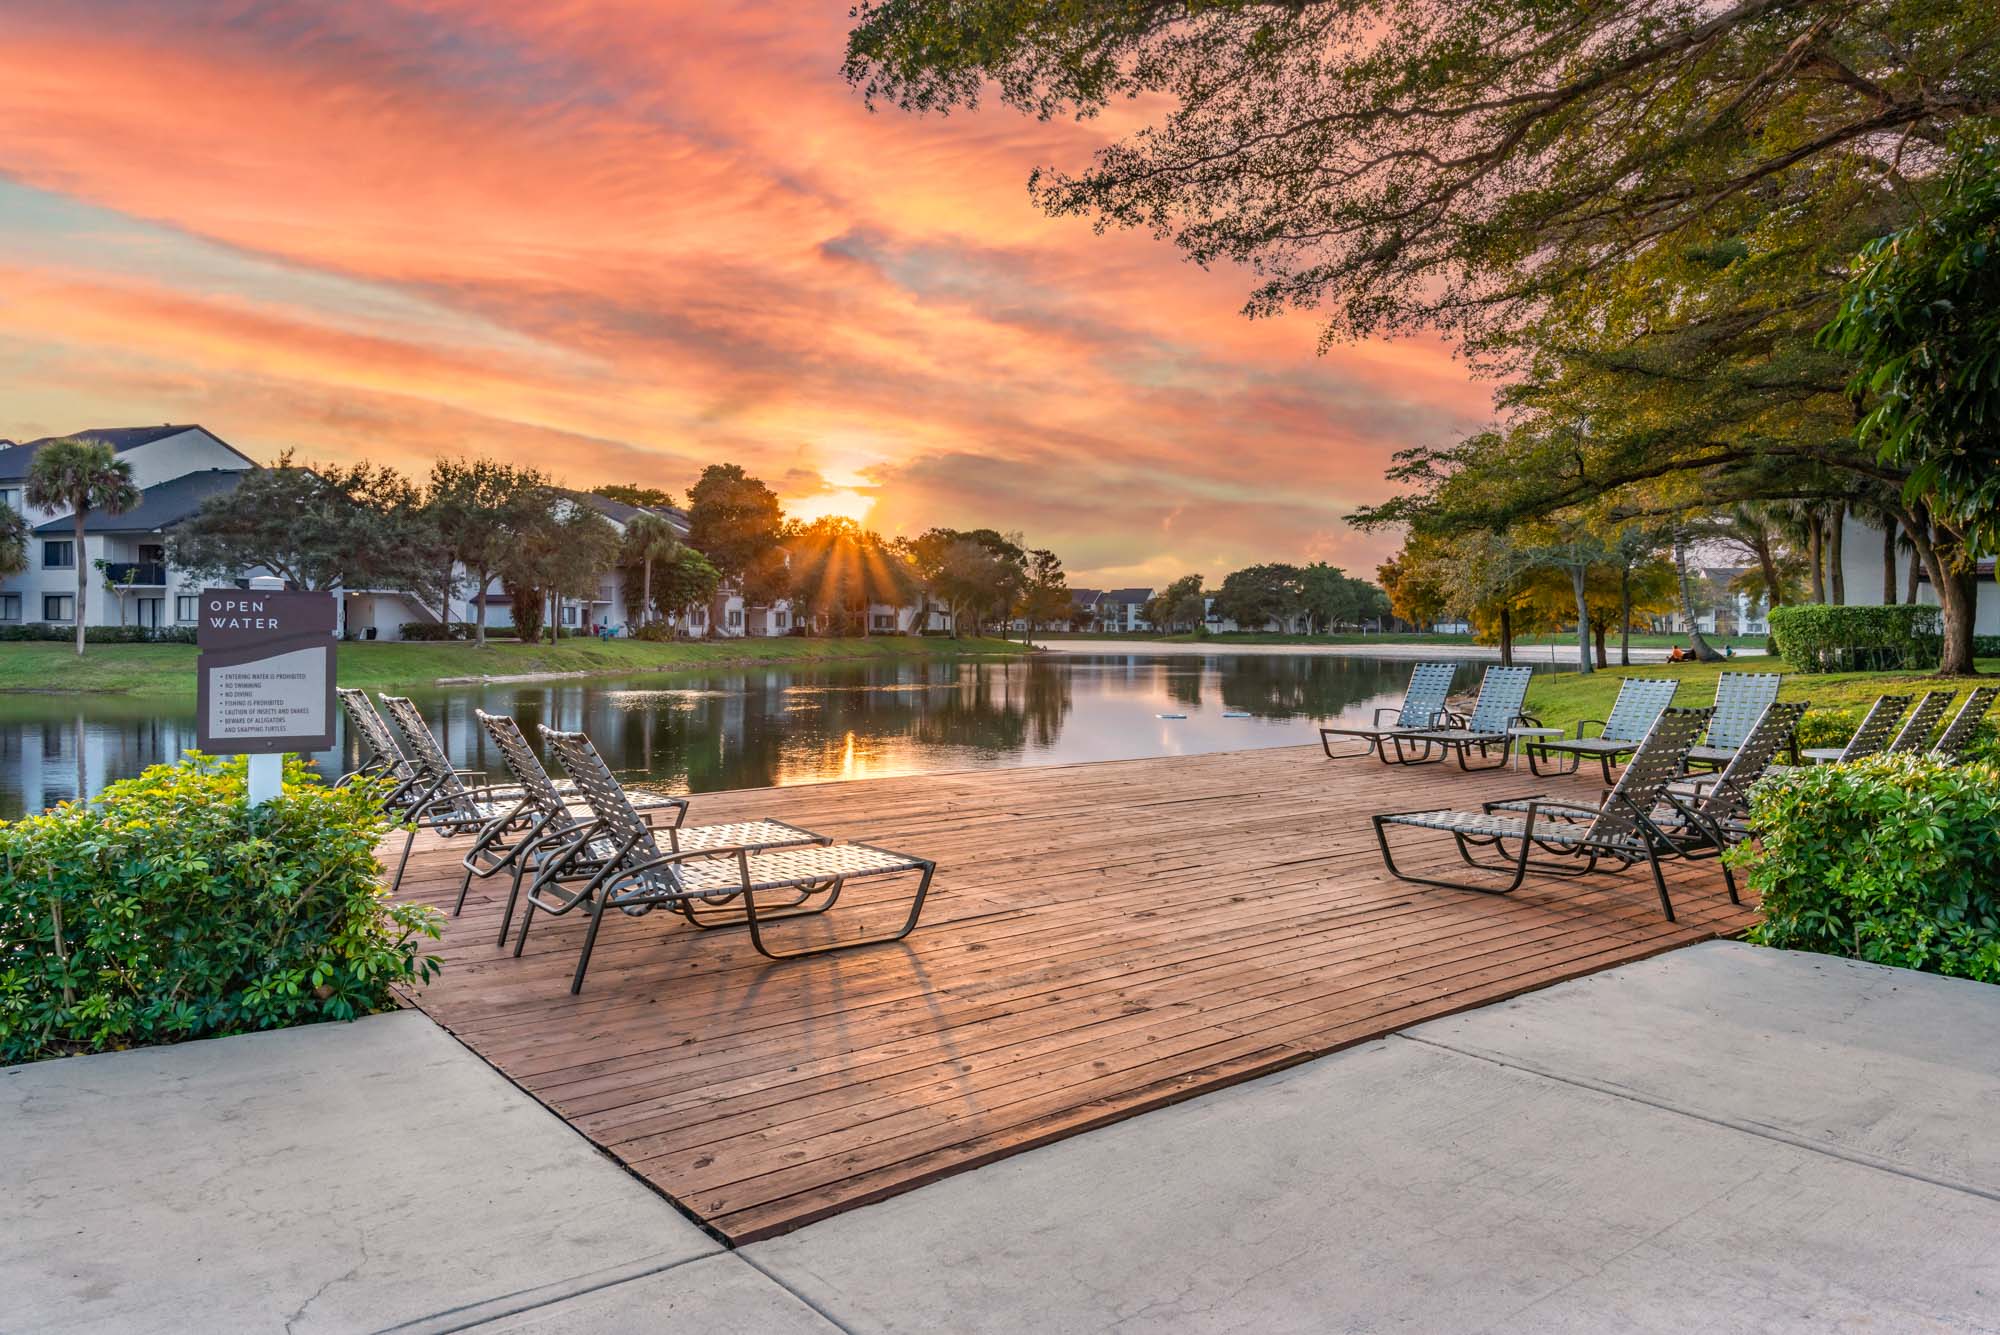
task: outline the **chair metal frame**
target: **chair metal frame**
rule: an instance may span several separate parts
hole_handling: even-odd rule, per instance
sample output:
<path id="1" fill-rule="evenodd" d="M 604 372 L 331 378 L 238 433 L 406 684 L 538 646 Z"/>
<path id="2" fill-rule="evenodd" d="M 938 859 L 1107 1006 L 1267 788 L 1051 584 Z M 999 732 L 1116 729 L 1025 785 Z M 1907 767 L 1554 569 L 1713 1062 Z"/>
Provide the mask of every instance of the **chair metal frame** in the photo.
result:
<path id="1" fill-rule="evenodd" d="M 422 773 L 397 744 L 394 735 L 364 691 L 357 688 L 338 688 L 336 693 L 352 731 L 366 753 L 363 763 L 355 770 L 339 779 L 335 786 L 344 786 L 361 779 L 379 777 L 393 780 L 393 785 L 381 800 L 382 809 L 392 813 L 408 809 L 415 804 L 417 788 L 422 779 Z"/>
<path id="2" fill-rule="evenodd" d="M 1538 793 L 1493 804 L 1478 812 L 1436 809 L 1375 814 L 1371 819 L 1386 869 L 1399 880 L 1448 889 L 1504 896 L 1517 890 L 1531 873 L 1572 878 L 1593 874 L 1602 866 L 1619 874 L 1643 863 L 1648 867 L 1666 920 L 1677 920 L 1661 864 L 1662 857 L 1685 857 L 1694 841 L 1659 823 L 1655 814 L 1668 786 L 1681 772 L 1686 754 L 1708 721 L 1709 709 L 1664 709 L 1638 745 L 1623 774 L 1595 806 Z M 1393 825 L 1450 832 L 1461 860 L 1475 870 L 1508 876 L 1503 885 L 1416 875 L 1397 866 L 1386 832 Z M 1495 864 L 1476 857 L 1473 850 L 1492 848 L 1502 859 Z M 1509 841 L 1519 843 L 1514 855 L 1506 852 Z M 1728 883 L 1733 901 L 1737 892 L 1732 878 Z"/>
<path id="3" fill-rule="evenodd" d="M 1680 684 L 1679 679 L 1628 677 L 1622 681 L 1619 693 L 1606 719 L 1579 719 L 1574 739 L 1531 739 L 1522 746 L 1528 757 L 1530 770 L 1538 777 L 1576 773 L 1586 755 L 1598 758 L 1606 786 L 1613 785 L 1612 765 L 1635 752 L 1665 710 L 1669 708 Z M 1545 773 L 1539 762 L 1548 758 L 1552 752 L 1567 759 Z M 1585 737 L 1583 728 L 1594 723 L 1600 728 L 1597 737 Z"/>
<path id="4" fill-rule="evenodd" d="M 1971 691 L 1951 721 L 1930 748 L 1930 753 L 1956 763 L 1964 758 L 1981 722 L 2000 696 L 2000 687 L 1980 686 Z"/>
<path id="5" fill-rule="evenodd" d="M 1723 672 L 1717 677 L 1714 710 L 1708 730 L 1698 745 L 1690 750 L 1689 766 L 1700 765 L 1718 769 L 1724 767 L 1777 698 L 1784 677 L 1778 673 Z"/>
<path id="6" fill-rule="evenodd" d="M 1448 755 L 1455 754 L 1462 770 L 1504 768 L 1511 756 L 1517 739 L 1512 729 L 1523 726 L 1539 726 L 1538 720 L 1522 711 L 1533 671 L 1530 667 L 1487 667 L 1472 712 L 1463 717 L 1447 712 L 1448 727 L 1389 733 L 1388 739 L 1396 751 L 1398 763 L 1421 763 L 1405 756 L 1404 745 L 1422 743 L 1426 750 L 1435 745 Z M 1482 759 L 1492 762 L 1473 766 L 1468 755 L 1477 746 Z M 1499 746 L 1498 759 L 1492 759 L 1492 747 Z"/>
<path id="7" fill-rule="evenodd" d="M 1401 706 L 1380 706 L 1374 710 L 1372 726 L 1367 728 L 1321 727 L 1320 732 L 1323 750 L 1329 759 L 1362 758 L 1373 754 L 1385 764 L 1420 764 L 1440 762 L 1447 757 L 1441 750 L 1434 758 L 1427 747 L 1422 758 L 1390 760 L 1384 742 L 1398 731 L 1416 731 L 1436 727 L 1446 712 L 1446 703 L 1458 669 L 1454 662 L 1420 662 L 1413 667 Z M 1364 743 L 1361 750 L 1333 751 L 1330 741 L 1337 737 L 1360 738 Z M 1382 726 L 1384 715 L 1394 715 L 1396 722 L 1387 729 Z"/>
<path id="8" fill-rule="evenodd" d="M 405 828 L 404 845 L 389 886 L 392 895 L 401 887 L 418 833 L 427 829 L 445 838 L 481 834 L 496 824 L 515 831 L 526 827 L 531 821 L 527 797 L 519 787 L 501 788 L 485 783 L 467 784 L 467 778 L 484 780 L 485 771 L 453 767 L 413 700 L 384 693 L 379 697 L 397 731 L 402 734 L 422 786 L 414 801 L 400 816 Z"/>
<path id="9" fill-rule="evenodd" d="M 588 904 L 590 919 L 571 986 L 572 994 L 580 992 L 606 911 L 614 907 L 633 917 L 663 906 L 695 922 L 695 903 L 726 904 L 741 898 L 741 919 L 757 952 L 778 961 L 903 940 L 918 924 L 937 863 L 858 843 L 798 845 L 760 850 L 741 845 L 663 852 L 586 735 L 542 728 L 544 738 L 596 818 L 596 836 L 609 844 L 586 879 L 558 876 L 559 863 L 543 869 L 531 883 L 513 954 L 522 954 L 536 911 L 558 916 Z M 909 912 L 899 930 L 781 952 L 765 941 L 764 928 L 774 920 L 823 913 L 834 905 L 849 880 L 904 873 L 921 875 Z M 772 912 L 757 899 L 774 891 L 793 893 L 790 901 Z M 803 908 L 816 895 L 825 902 Z"/>
<path id="10" fill-rule="evenodd" d="M 1843 763 L 1878 753 L 1886 748 L 1897 725 L 1912 700 L 1912 695 L 1879 695 L 1845 744 L 1836 748 L 1806 748 L 1797 754 L 1810 763 Z"/>
<path id="11" fill-rule="evenodd" d="M 1930 690 L 1922 698 L 1885 749 L 1890 754 L 1912 754 L 1924 752 L 1931 747 L 1933 731 L 1956 695 L 1955 689 Z"/>

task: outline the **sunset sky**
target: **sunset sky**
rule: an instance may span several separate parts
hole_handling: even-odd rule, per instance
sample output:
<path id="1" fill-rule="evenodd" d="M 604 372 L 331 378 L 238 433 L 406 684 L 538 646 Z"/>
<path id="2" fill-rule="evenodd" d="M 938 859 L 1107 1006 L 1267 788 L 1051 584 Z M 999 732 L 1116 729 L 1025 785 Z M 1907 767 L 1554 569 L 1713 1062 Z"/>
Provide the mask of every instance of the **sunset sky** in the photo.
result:
<path id="1" fill-rule="evenodd" d="M 1431 342 L 1344 346 L 1318 357 L 1310 318 L 1250 323 L 1237 312 L 1250 280 L 1185 264 L 1166 243 L 1042 216 L 1024 190 L 1034 165 L 1077 166 L 1120 122 L 1038 123 L 995 104 L 944 119 L 868 110 L 840 78 L 847 0 L 314 3 L 10 0 L 0 7 L 0 437 L 24 439 L 90 427 L 196 420 L 261 460 L 290 445 L 311 459 L 375 458 L 419 471 L 438 455 L 485 453 L 546 468 L 573 486 L 630 480 L 684 490 L 704 462 L 739 461 L 772 482 L 794 513 L 848 512 L 890 535 L 940 524 L 1016 529 L 1065 557 L 1073 584 L 1145 584 L 1267 560 L 1327 559 L 1367 574 L 1392 541 L 1353 533 L 1340 516 L 1383 494 L 1386 457 L 1404 444 L 1444 441 L 1486 419 L 1488 391 Z"/>

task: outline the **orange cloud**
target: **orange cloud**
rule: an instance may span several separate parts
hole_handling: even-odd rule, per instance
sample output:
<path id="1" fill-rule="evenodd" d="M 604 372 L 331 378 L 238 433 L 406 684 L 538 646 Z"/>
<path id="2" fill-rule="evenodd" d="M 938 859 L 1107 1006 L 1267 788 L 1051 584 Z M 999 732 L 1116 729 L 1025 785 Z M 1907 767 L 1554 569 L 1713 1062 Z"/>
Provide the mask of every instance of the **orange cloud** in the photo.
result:
<path id="1" fill-rule="evenodd" d="M 1042 217 L 1022 186 L 1035 163 L 1081 161 L 1110 131 L 1104 124 L 1040 124 L 998 109 L 930 121 L 865 109 L 837 75 L 846 6 L 547 4 L 430 0 L 338 7 L 276 1 L 202 6 L 199 17 L 138 1 L 17 0 L 0 13 L 0 326 L 0 381 L 12 410 L 0 436 L 193 416 L 252 452 L 378 458 L 420 469 L 439 454 L 484 451 L 536 461 L 584 484 L 613 477 L 684 487 L 702 463 L 731 458 L 763 473 L 803 510 L 862 514 L 889 533 L 948 523 L 1016 529 L 1063 554 L 1077 582 L 1319 556 L 1368 569 L 1386 546 L 1339 523 L 1351 506 L 1382 495 L 1381 469 L 1399 446 L 1446 439 L 1485 418 L 1486 395 L 1438 343 L 1387 341 L 1315 356 L 1308 322 L 1241 320 L 1242 274 L 1194 270 L 1156 242 Z"/>

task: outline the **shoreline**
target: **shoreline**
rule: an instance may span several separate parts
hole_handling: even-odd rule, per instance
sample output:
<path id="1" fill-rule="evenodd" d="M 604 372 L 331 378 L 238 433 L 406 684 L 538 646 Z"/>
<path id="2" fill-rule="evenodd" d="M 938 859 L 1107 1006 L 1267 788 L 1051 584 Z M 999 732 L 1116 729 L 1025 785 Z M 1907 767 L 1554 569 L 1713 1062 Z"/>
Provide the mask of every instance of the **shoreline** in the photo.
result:
<path id="1" fill-rule="evenodd" d="M 985 638 L 883 636 L 825 640 L 793 636 L 748 640 L 669 642 L 567 639 L 555 645 L 491 642 L 483 648 L 469 642 L 342 642 L 335 672 L 340 685 L 369 689 L 409 690 L 711 671 L 736 671 L 763 666 L 810 666 L 886 660 L 1026 657 L 1029 651 L 1018 641 Z M 93 644 L 79 660 L 69 645 L 43 641 L 0 642 L 0 697 L 116 697 L 137 700 L 195 693 L 197 650 L 189 644 Z M 490 673 L 465 670 L 490 665 Z"/>
<path id="2" fill-rule="evenodd" d="M 1498 647 L 1463 643 L 1392 642 L 1379 644 L 1357 643 L 1339 644 L 1169 641 L 1136 639 L 1132 640 L 1053 640 L 1037 643 L 1035 651 L 1075 655 L 1101 654 L 1210 657 L 1228 655 L 1296 655 L 1374 658 L 1411 661 L 1444 659 L 1499 662 Z M 1578 659 L 1577 645 L 1515 644 L 1514 661 L 1523 666 L 1543 663 L 1574 664 Z M 1631 651 L 1632 666 L 1667 664 L 1669 649 L 1634 647 Z M 1768 656 L 1761 650 L 1738 650 L 1734 659 L 1758 659 Z M 1618 668 L 1615 649 L 1608 670 Z"/>

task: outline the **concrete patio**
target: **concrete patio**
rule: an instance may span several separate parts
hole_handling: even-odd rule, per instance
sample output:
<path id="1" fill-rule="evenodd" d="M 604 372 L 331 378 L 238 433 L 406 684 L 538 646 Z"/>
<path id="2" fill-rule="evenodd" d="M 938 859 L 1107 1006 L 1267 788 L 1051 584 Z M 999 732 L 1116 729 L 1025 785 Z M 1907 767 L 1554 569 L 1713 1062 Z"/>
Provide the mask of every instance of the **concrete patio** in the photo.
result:
<path id="1" fill-rule="evenodd" d="M 1711 942 L 1415 1027 L 1269 1076 L 1064 1140 L 731 1253 L 419 1014 L 7 1069 L 0 1079 L 10 1149 L 0 1171 L 0 1330 L 663 1331 L 1996 1330 L 2000 1318 L 2000 989 L 1816 957 Z"/>

